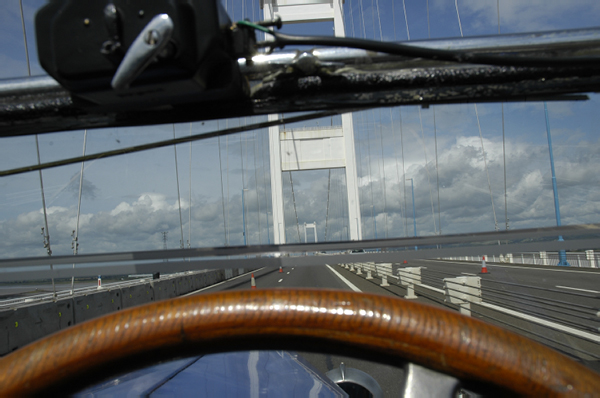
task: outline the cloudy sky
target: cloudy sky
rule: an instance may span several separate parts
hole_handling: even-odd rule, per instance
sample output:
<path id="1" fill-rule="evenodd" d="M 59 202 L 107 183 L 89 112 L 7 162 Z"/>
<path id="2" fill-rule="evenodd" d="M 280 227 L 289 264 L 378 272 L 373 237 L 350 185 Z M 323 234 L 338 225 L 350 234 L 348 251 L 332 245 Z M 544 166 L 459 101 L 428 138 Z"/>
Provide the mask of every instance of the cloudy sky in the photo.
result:
<path id="1" fill-rule="evenodd" d="M 214 246 L 243 244 L 244 217 L 248 244 L 273 242 L 267 130 L 260 130 L 176 147 L 181 213 L 178 198 L 175 149 L 171 147 L 85 163 L 84 168 L 79 233 L 80 253 L 156 249 L 163 248 L 162 231 L 168 231 L 168 248 L 179 247 L 182 234 L 184 246 Z M 413 235 L 413 219 L 410 177 L 414 182 L 417 234 L 422 235 L 487 231 L 506 228 L 501 104 L 478 104 L 481 139 L 474 105 L 433 106 L 428 109 L 408 107 L 361 112 L 354 115 L 355 137 L 364 239 Z M 556 225 L 543 103 L 504 104 L 507 211 L 510 229 Z M 598 96 L 591 93 L 589 101 L 548 103 L 563 224 L 600 222 L 598 115 Z M 461 36 L 454 0 L 429 0 L 429 24 L 425 0 L 390 1 L 345 0 L 346 35 L 387 40 L 408 40 Z M 285 173 L 283 177 L 287 241 L 304 240 L 303 224 L 316 222 L 319 241 L 349 238 L 343 169 Z M 0 258 L 44 255 L 40 228 L 44 225 L 39 173 L 0 178 Z M 499 0 L 501 32 L 508 33 L 595 26 L 600 19 L 600 3 L 595 0 L 562 1 L 556 0 Z M 71 254 L 71 233 L 76 226 L 81 164 L 43 171 L 43 180 L 53 253 Z M 264 120 L 264 118 L 245 118 L 175 125 L 93 130 L 87 132 L 86 154 L 193 134 Z M 0 78 L 28 76 L 18 0 L 5 0 L 0 7 Z M 460 20 L 464 36 L 498 34 L 497 0 L 458 0 Z M 84 131 L 39 135 L 41 162 L 82 155 Z M 0 143 L 0 169 L 5 169 L 37 163 L 35 137 L 1 138 Z M 32 75 L 44 74 L 36 55 L 33 16 L 44 0 L 23 0 Z M 226 0 L 228 11 L 236 20 L 245 17 L 255 20 L 260 14 L 257 1 Z M 332 22 L 284 27 L 284 32 L 332 34 Z M 310 123 L 339 124 L 339 117 Z M 490 184 L 482 158 L 485 152 Z"/>

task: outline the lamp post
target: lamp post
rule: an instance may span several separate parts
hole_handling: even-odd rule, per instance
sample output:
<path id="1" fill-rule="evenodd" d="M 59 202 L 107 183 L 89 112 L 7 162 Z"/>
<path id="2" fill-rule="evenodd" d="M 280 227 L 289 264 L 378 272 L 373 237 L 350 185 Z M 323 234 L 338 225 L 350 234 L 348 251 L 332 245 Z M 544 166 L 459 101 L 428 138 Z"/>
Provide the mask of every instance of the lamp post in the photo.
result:
<path id="1" fill-rule="evenodd" d="M 561 221 L 559 201 L 555 173 L 551 135 L 550 131 L 548 111 L 546 102 L 544 102 L 544 106 L 545 114 L 547 135 L 551 168 L 552 182 L 554 198 L 556 220 L 557 226 L 561 226 Z M 559 266 L 570 266 L 566 259 L 566 254 L 565 250 L 559 250 Z M 557 238 L 559 242 L 564 240 L 561 235 Z"/>

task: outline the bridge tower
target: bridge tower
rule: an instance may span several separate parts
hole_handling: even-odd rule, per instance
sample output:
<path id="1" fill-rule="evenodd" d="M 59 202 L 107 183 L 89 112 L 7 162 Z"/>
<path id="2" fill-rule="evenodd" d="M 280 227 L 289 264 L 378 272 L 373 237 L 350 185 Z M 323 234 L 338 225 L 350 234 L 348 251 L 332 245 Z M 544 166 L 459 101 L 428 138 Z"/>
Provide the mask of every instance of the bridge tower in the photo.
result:
<path id="1" fill-rule="evenodd" d="M 307 130 L 287 130 L 280 132 L 279 126 L 269 127 L 269 139 L 274 237 L 274 244 L 285 244 L 285 226 L 283 206 L 282 171 L 292 171 L 339 168 L 345 168 L 346 178 L 348 211 L 351 240 L 362 240 L 361 220 L 355 152 L 352 113 L 342 114 L 342 126 Z M 342 0 L 261 0 L 260 5 L 263 10 L 264 19 L 269 20 L 280 16 L 283 23 L 307 23 L 333 20 L 335 36 L 345 37 L 345 30 L 343 16 Z M 269 115 L 269 121 L 278 119 L 279 115 Z"/>

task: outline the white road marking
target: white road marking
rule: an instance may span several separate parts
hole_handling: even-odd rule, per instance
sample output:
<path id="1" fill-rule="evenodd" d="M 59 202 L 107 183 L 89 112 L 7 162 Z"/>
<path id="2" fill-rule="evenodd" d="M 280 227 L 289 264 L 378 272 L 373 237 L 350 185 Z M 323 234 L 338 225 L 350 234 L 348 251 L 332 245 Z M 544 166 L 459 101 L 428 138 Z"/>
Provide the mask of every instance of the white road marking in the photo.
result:
<path id="1" fill-rule="evenodd" d="M 294 270 L 294 268 L 291 269 Z"/>
<path id="2" fill-rule="evenodd" d="M 291 272 L 287 272 L 288 276 L 290 273 Z"/>
<path id="3" fill-rule="evenodd" d="M 598 343 L 600 343 L 600 336 L 599 336 L 570 327 L 559 324 L 526 314 L 515 311 L 502 307 L 484 302 L 480 302 L 482 303 L 477 304 L 488 308 L 502 312 L 542 325 L 561 331 Z"/>
<path id="4" fill-rule="evenodd" d="M 262 267 L 262 268 L 255 270 L 249 272 L 226 280 L 203 288 L 189 293 L 184 295 L 180 296 L 181 297 L 189 296 L 208 289 L 215 287 L 230 281 L 234 280 L 252 273 L 255 273 L 259 271 L 264 269 L 266 267 Z"/>
<path id="5" fill-rule="evenodd" d="M 282 279 L 281 279 L 277 282 L 280 283 L 284 280 Z"/>
<path id="6" fill-rule="evenodd" d="M 477 274 L 462 272 L 461 274 L 473 276 L 477 276 Z"/>
<path id="7" fill-rule="evenodd" d="M 558 288 L 574 290 L 579 291 L 593 293 L 600 293 L 600 291 L 590 290 L 578 288 L 569 287 L 565 286 L 555 286 Z"/>
<path id="8" fill-rule="evenodd" d="M 523 269 L 544 271 L 561 272 L 569 272 L 581 274 L 590 274 L 599 275 L 599 273 L 597 272 L 580 271 L 560 269 L 553 269 L 551 265 L 546 268 L 527 267 L 517 266 L 502 265 L 486 263 L 487 268 L 491 267 L 512 268 Z M 422 260 L 423 261 L 428 261 L 433 262 L 457 264 L 466 265 L 475 265 L 480 263 L 473 262 L 475 263 L 465 262 L 459 262 L 443 260 L 440 261 L 436 260 L 426 260 Z"/>
<path id="9" fill-rule="evenodd" d="M 363 292 L 344 277 L 330 266 L 327 264 L 325 265 L 338 277 L 345 283 L 354 291 L 359 292 Z"/>

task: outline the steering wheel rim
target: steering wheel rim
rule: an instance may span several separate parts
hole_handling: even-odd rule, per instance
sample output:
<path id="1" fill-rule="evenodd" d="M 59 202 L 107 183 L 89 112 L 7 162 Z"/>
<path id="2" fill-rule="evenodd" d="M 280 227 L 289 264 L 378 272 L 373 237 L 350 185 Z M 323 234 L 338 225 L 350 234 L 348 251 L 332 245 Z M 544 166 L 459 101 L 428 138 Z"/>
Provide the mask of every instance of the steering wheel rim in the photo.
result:
<path id="1" fill-rule="evenodd" d="M 56 392 L 64 394 L 102 380 L 117 371 L 139 367 L 151 361 L 163 360 L 176 355 L 252 349 L 292 349 L 325 347 L 326 351 L 370 353 L 377 357 L 407 360 L 459 378 L 492 384 L 521 395 L 565 396 L 600 393 L 600 379 L 596 373 L 551 349 L 524 337 L 484 322 L 441 308 L 392 297 L 343 291 L 299 289 L 295 290 L 261 290 L 228 292 L 177 298 L 132 308 L 97 318 L 61 331 L 22 348 L 0 359 L 0 395 L 25 395 Z"/>

